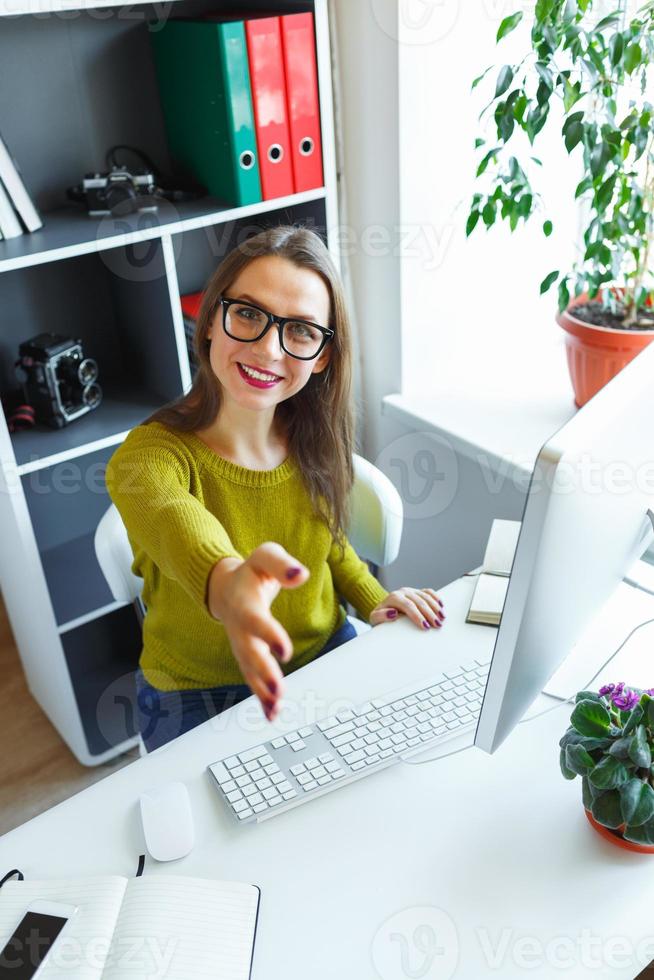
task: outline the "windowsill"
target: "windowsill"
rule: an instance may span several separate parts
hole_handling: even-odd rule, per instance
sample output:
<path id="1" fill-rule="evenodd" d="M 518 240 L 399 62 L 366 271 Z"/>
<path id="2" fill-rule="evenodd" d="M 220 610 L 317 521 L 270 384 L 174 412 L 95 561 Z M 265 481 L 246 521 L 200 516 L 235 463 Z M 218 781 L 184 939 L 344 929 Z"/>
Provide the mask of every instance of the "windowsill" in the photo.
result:
<path id="1" fill-rule="evenodd" d="M 453 384 L 451 378 L 446 387 L 441 386 L 428 395 L 392 393 L 382 399 L 382 413 L 403 423 L 412 429 L 425 429 L 448 441 L 454 451 L 496 472 L 523 479 L 531 473 L 538 454 L 543 445 L 576 411 L 562 343 L 553 342 L 544 363 L 539 359 L 533 374 L 521 382 L 515 376 L 511 385 L 489 383 L 485 377 L 473 379 L 468 376 Z"/>

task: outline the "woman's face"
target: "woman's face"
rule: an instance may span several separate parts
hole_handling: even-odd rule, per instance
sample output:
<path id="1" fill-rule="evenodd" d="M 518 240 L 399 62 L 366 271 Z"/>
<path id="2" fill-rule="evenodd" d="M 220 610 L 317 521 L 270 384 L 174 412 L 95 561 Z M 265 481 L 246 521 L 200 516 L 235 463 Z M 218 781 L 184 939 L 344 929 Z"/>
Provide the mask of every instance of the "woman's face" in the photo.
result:
<path id="1" fill-rule="evenodd" d="M 259 341 L 242 342 L 229 337 L 223 329 L 223 308 L 221 304 L 209 329 L 211 366 L 223 389 L 223 393 L 237 402 L 241 407 L 256 410 L 268 409 L 298 392 L 306 385 L 312 373 L 320 373 L 327 365 L 332 351 L 329 342 L 315 360 L 300 360 L 285 353 L 280 346 L 278 330 L 274 324 Z M 312 270 L 299 267 L 288 260 L 277 256 L 264 256 L 252 260 L 224 292 L 231 299 L 244 300 L 281 317 L 296 317 L 327 327 L 330 320 L 330 298 L 328 288 L 320 275 Z M 275 376 L 278 380 L 268 387 L 258 387 L 252 384 L 242 366 Z"/>

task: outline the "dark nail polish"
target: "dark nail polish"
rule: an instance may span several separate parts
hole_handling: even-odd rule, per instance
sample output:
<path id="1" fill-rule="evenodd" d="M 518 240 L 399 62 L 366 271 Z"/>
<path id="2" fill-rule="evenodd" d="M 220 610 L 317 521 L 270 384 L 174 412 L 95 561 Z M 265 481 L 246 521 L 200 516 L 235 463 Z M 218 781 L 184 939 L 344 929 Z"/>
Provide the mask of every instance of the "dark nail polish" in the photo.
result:
<path id="1" fill-rule="evenodd" d="M 273 644 L 272 648 L 271 648 L 276 655 L 281 658 L 284 656 L 284 652 L 283 647 L 279 644 Z"/>
<path id="2" fill-rule="evenodd" d="M 397 610 L 393 609 L 389 609 L 387 612 L 387 618 L 395 618 L 397 615 Z"/>
<path id="3" fill-rule="evenodd" d="M 301 571 L 301 567 L 294 567 L 287 570 L 286 575 L 287 579 L 292 579 L 298 576 Z"/>
<path id="4" fill-rule="evenodd" d="M 431 628 L 430 627 L 429 623 L 425 620 L 423 620 L 423 627 L 427 629 Z"/>
<path id="5" fill-rule="evenodd" d="M 273 680 L 269 680 L 267 683 L 268 688 L 272 694 L 276 694 L 277 692 L 277 682 Z"/>

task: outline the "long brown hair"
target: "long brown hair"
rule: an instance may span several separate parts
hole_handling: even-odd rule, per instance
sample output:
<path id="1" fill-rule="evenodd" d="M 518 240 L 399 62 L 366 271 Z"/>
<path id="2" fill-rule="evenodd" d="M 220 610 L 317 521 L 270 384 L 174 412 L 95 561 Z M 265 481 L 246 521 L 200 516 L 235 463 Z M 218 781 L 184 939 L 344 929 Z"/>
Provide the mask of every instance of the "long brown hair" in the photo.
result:
<path id="1" fill-rule="evenodd" d="M 220 299 L 245 267 L 256 258 L 270 255 L 282 257 L 300 267 L 315 271 L 323 278 L 330 295 L 330 327 L 335 331 L 329 363 L 322 372 L 312 374 L 303 389 L 276 406 L 276 417 L 288 437 L 290 453 L 299 468 L 316 513 L 324 519 L 333 535 L 342 547 L 350 516 L 350 495 L 353 482 L 354 416 L 351 392 L 352 374 L 352 350 L 350 322 L 339 274 L 322 239 L 309 228 L 281 225 L 263 231 L 239 244 L 222 260 L 206 287 L 196 323 L 194 345 L 198 366 L 191 388 L 187 394 L 162 407 L 145 420 L 143 424 L 155 421 L 182 432 L 206 428 L 215 421 L 222 405 L 222 391 L 210 364 L 208 331 L 217 312 Z"/>

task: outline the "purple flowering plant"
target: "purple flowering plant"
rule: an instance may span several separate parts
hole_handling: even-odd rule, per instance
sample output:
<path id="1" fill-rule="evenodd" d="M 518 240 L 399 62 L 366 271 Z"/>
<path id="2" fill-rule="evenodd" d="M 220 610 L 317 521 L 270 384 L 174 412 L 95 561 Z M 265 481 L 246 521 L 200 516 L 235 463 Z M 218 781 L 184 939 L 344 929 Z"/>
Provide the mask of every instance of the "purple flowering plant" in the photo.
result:
<path id="1" fill-rule="evenodd" d="M 654 688 L 644 690 L 629 687 L 623 682 L 602 686 L 598 692 L 584 691 L 578 693 L 568 729 L 560 740 L 560 765 L 564 778 L 572 780 L 579 774 L 582 778 L 582 796 L 584 805 L 598 823 L 615 830 L 620 829 L 623 837 L 636 843 L 654 846 Z"/>

